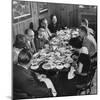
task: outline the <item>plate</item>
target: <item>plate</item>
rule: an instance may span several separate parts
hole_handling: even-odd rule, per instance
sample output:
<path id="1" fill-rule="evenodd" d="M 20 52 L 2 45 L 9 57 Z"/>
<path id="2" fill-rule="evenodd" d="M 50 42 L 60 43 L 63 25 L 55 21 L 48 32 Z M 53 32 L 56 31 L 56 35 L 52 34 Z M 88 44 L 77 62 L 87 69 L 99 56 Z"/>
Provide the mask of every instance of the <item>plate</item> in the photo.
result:
<path id="1" fill-rule="evenodd" d="M 64 64 L 65 69 L 66 68 L 69 68 L 71 66 L 69 65 L 71 64 L 68 63 Z"/>
<path id="2" fill-rule="evenodd" d="M 39 66 L 37 65 L 31 65 L 31 69 L 35 70 L 39 68 Z"/>
<path id="3" fill-rule="evenodd" d="M 47 63 L 43 65 L 42 68 L 48 70 L 52 69 L 51 68 L 51 64 Z"/>
<path id="4" fill-rule="evenodd" d="M 65 67 L 62 65 L 57 65 L 56 68 L 59 69 L 63 69 Z"/>

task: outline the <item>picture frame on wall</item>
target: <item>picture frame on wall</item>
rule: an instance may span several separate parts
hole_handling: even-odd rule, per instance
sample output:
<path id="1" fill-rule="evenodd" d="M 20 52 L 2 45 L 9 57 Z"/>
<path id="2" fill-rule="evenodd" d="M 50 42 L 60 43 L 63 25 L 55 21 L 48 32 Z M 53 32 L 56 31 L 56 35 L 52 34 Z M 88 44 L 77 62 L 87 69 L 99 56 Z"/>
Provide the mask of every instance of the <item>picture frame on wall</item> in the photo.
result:
<path id="1" fill-rule="evenodd" d="M 23 1 L 13 0 L 12 3 L 12 16 L 13 20 L 12 18 L 13 22 L 14 23 L 19 22 L 29 18 L 32 17 L 31 8 L 31 3 L 27 1 Z"/>
<path id="2" fill-rule="evenodd" d="M 39 12 L 39 14 L 41 14 L 45 12 L 48 12 L 48 3 L 46 2 L 38 2 Z"/>

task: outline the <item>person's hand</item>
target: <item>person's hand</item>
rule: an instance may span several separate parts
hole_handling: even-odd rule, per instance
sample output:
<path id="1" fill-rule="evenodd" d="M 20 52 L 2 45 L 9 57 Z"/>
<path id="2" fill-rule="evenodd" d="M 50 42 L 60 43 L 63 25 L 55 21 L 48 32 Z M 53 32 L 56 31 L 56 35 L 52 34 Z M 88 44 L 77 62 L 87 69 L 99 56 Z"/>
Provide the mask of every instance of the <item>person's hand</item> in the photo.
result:
<path id="1" fill-rule="evenodd" d="M 47 77 L 45 76 L 47 75 L 42 74 L 38 75 L 38 79 L 41 81 L 45 78 Z"/>

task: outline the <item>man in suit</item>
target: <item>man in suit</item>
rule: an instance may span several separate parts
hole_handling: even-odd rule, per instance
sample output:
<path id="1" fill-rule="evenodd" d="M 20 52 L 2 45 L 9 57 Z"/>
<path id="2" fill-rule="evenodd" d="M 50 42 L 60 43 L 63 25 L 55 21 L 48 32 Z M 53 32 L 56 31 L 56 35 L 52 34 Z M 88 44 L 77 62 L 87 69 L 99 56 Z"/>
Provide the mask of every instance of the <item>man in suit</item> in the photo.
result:
<path id="1" fill-rule="evenodd" d="M 34 34 L 35 34 L 33 30 L 31 29 L 27 29 L 26 33 L 25 31 L 26 42 L 27 48 L 32 52 L 30 53 L 35 53 L 36 51 L 36 49 L 34 41 Z"/>
<path id="2" fill-rule="evenodd" d="M 48 97 L 52 96 L 51 90 L 47 88 L 45 84 L 42 83 L 44 82 L 40 82 L 37 78 L 36 74 L 35 73 L 31 73 L 31 71 L 29 69 L 31 62 L 31 55 L 29 51 L 24 49 L 19 53 L 18 60 L 18 64 L 14 65 L 13 66 L 13 98 L 16 99 L 30 98 L 35 97 L 35 98 L 42 97 Z"/>

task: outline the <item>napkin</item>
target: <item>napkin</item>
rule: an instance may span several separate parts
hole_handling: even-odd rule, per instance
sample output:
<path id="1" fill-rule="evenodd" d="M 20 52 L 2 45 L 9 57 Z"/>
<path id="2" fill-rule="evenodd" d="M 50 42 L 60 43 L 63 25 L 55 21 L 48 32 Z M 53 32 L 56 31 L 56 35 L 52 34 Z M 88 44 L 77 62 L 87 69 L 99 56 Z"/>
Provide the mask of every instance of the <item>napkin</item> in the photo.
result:
<path id="1" fill-rule="evenodd" d="M 57 94 L 56 89 L 55 89 L 53 84 L 51 80 L 48 78 L 41 78 L 40 82 L 41 81 L 44 82 L 48 88 L 50 88 L 52 91 L 53 96 L 56 96 Z"/>
<path id="2" fill-rule="evenodd" d="M 71 68 L 68 74 L 68 79 L 73 79 L 75 76 L 74 71 L 75 73 L 75 70 L 73 66 L 71 66 Z"/>

